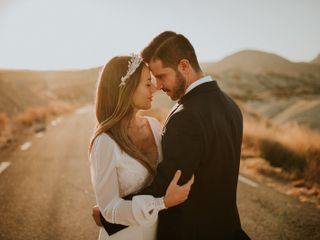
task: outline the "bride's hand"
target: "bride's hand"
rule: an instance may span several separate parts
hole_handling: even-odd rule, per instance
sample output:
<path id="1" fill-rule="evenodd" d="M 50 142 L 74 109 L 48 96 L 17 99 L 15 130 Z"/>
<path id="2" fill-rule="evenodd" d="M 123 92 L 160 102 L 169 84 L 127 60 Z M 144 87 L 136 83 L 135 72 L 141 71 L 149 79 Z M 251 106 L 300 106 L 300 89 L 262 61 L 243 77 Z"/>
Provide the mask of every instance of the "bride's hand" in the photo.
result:
<path id="1" fill-rule="evenodd" d="M 95 205 L 92 209 L 92 216 L 97 226 L 102 227 L 102 225 L 100 217 L 100 211 L 98 205 Z"/>
<path id="2" fill-rule="evenodd" d="M 179 179 L 181 176 L 181 171 L 177 170 L 175 174 L 166 191 L 166 193 L 164 197 L 164 203 L 167 209 L 168 208 L 178 205 L 186 200 L 187 200 L 191 187 L 194 181 L 194 174 L 191 178 L 187 183 L 181 186 L 177 184 Z"/>

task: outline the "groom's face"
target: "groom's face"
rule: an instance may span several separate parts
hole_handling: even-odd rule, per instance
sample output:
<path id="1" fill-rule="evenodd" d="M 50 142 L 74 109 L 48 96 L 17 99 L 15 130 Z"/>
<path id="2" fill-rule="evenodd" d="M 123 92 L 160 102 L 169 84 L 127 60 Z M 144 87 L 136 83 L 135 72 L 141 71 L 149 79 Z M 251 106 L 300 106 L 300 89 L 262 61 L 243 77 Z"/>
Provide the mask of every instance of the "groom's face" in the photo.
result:
<path id="1" fill-rule="evenodd" d="M 169 67 L 164 67 L 161 60 L 154 60 L 156 61 L 151 61 L 149 65 L 150 69 L 155 77 L 157 81 L 157 89 L 161 89 L 162 90 L 174 101 L 179 99 L 184 95 L 186 87 L 186 80 L 184 76 L 177 70 L 175 70 Z"/>

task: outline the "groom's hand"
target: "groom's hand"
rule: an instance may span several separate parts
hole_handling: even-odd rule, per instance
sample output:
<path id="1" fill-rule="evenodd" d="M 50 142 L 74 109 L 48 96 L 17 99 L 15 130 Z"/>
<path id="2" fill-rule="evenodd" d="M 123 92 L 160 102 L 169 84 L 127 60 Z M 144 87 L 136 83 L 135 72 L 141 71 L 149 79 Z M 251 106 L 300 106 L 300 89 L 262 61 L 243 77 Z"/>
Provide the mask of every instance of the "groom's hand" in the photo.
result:
<path id="1" fill-rule="evenodd" d="M 97 226 L 102 227 L 102 224 L 100 218 L 100 211 L 98 206 L 97 205 L 93 207 L 92 210 L 92 216 Z"/>

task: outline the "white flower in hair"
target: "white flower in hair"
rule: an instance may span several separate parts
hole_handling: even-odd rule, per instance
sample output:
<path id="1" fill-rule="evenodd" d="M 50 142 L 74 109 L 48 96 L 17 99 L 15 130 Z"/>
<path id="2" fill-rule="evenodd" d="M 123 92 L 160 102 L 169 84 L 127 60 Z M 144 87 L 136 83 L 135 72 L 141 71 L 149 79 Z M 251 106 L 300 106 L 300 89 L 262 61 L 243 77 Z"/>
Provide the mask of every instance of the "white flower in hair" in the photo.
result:
<path id="1" fill-rule="evenodd" d="M 139 54 L 135 54 L 133 53 L 129 56 L 131 56 L 131 58 L 128 63 L 128 68 L 127 72 L 125 76 L 121 77 L 121 84 L 120 82 L 119 87 L 125 86 L 126 82 L 126 81 L 136 70 L 139 66 L 143 60 L 141 56 Z"/>

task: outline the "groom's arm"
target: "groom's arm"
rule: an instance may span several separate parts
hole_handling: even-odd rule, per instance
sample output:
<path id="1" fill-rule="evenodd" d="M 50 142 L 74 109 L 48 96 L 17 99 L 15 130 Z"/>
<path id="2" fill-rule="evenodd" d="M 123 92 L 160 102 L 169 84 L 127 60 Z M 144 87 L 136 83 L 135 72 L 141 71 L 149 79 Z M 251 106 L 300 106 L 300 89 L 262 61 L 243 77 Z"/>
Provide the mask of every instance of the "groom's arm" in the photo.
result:
<path id="1" fill-rule="evenodd" d="M 182 171 L 182 175 L 178 183 L 180 185 L 185 184 L 191 177 L 191 176 L 197 172 L 200 161 L 204 155 L 204 142 L 203 140 L 204 136 L 200 124 L 196 117 L 192 113 L 182 110 L 182 111 L 175 113 L 170 119 L 164 131 L 162 142 L 163 160 L 158 166 L 156 175 L 151 185 L 136 194 L 128 195 L 125 199 L 129 200 L 136 195 L 152 195 L 155 197 L 161 197 L 165 195 L 166 190 L 176 171 L 180 169 Z"/>

